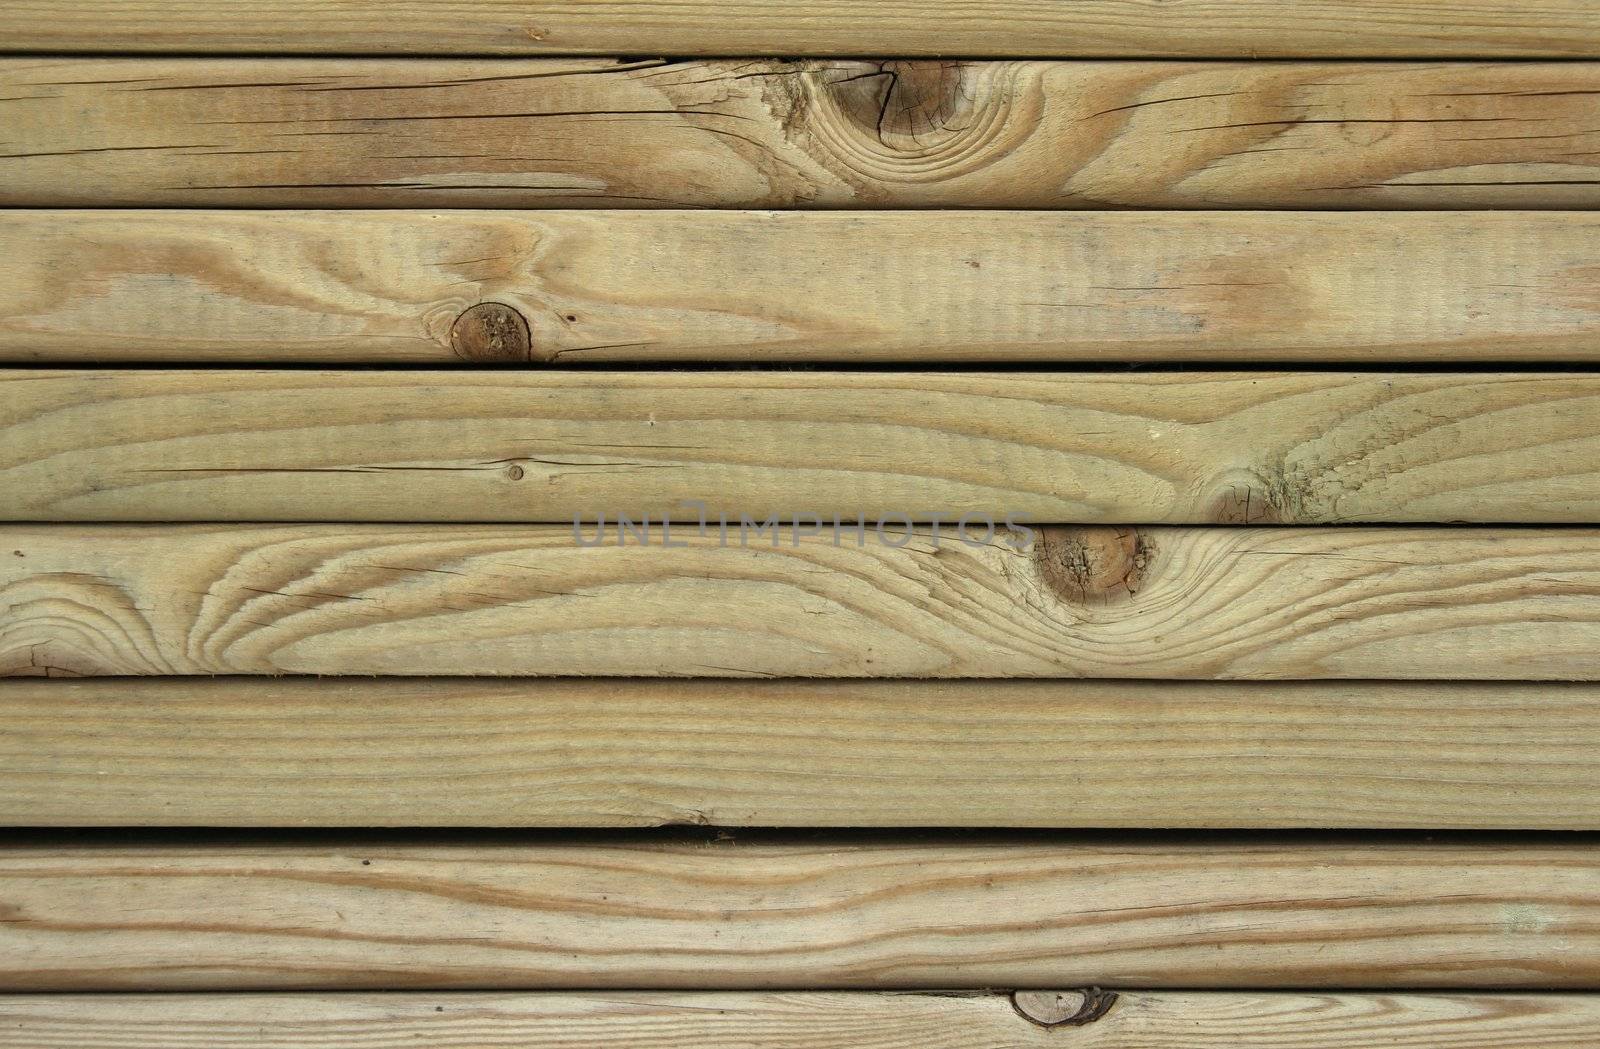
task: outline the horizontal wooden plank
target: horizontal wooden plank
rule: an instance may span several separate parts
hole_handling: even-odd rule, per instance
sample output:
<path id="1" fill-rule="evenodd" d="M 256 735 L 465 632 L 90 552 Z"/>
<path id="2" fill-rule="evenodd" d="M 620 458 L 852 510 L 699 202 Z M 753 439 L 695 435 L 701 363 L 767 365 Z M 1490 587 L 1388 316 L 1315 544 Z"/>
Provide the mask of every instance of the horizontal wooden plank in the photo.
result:
<path id="1" fill-rule="evenodd" d="M 10 0 L 0 12 L 0 46 L 7 50 L 353 53 L 800 55 L 1191 56 L 1287 57 L 1328 56 L 1593 57 L 1600 48 L 1600 27 L 1587 0 L 1459 0 L 1446 11 L 1401 0 L 1216 0 L 1203 4 L 1154 4 L 1137 0 L 969 0 L 955 9 L 937 0 L 899 0 L 866 4 L 851 0 L 811 0 L 799 5 L 774 5 L 764 0 L 679 0 L 666 4 L 630 0 L 416 0 L 399 6 L 364 0 L 236 0 L 224 5 L 192 0 Z"/>
<path id="2" fill-rule="evenodd" d="M 680 1049 L 685 1046 L 737 1046 L 749 1049 L 1022 1049 L 1070 1044 L 1081 1049 L 1224 1049 L 1258 1046 L 1280 1049 L 1366 1049 L 1378 1043 L 1415 1049 L 1591 1049 L 1600 1023 L 1600 997 L 1568 994 L 1073 991 L 1006 994 L 975 992 L 778 992 L 400 993 L 141 995 L 11 995 L 0 997 L 0 1049 L 171 1049 L 176 1045 L 278 1049 L 412 1044 L 474 1049 Z M 1053 1030 L 1044 1021 L 1028 1022 L 1033 1001 L 1060 997 L 1060 1007 L 1038 1015 L 1071 1017 Z"/>
<path id="3" fill-rule="evenodd" d="M 400 362 L 805 361 L 1337 361 L 1600 360 L 1600 315 L 1595 296 L 1600 220 L 1593 212 L 1266 213 L 874 212 L 270 212 L 22 210 L 0 212 L 0 358 L 12 361 L 396 361 Z M 513 308 L 498 323 L 457 325 L 463 314 L 484 302 Z"/>
<path id="4" fill-rule="evenodd" d="M 961 540 L 949 531 L 798 534 L 790 528 L 720 532 L 714 521 L 703 537 L 688 528 L 619 546 L 614 528 L 602 546 L 580 546 L 571 526 L 8 526 L 0 529 L 0 674 L 272 674 L 967 677 L 1596 679 L 1600 674 L 1600 532 L 1592 530 L 1216 528 L 1049 528 L 1024 552 L 1021 530 Z"/>
<path id="5" fill-rule="evenodd" d="M 1593 208 L 1600 204 L 1600 62 L 1474 64 L 1141 62 L 570 59 L 72 59 L 0 59 L 0 91 L 10 132 L 0 153 L 0 204 L 17 206 L 430 207 L 1162 207 Z"/>
<path id="6" fill-rule="evenodd" d="M 1082 523 L 1584 523 L 1600 520 L 1600 374 L 1191 373 L 572 372 L 0 370 L 0 519 L 35 521 L 532 521 L 698 519 L 697 502 L 713 515 L 807 515 L 955 521 L 966 513 Z"/>
<path id="7" fill-rule="evenodd" d="M 0 849 L 0 987 L 6 990 L 397 989 L 703 989 L 1139 986 L 1143 987 L 1600 988 L 1600 851 L 1594 845 L 1024 841 L 942 843 L 701 841 L 683 843 L 393 844 L 14 845 Z"/>
<path id="8" fill-rule="evenodd" d="M 327 680 L 227 678 L 0 682 L 0 824 L 11 826 L 285 826 L 638 827 L 658 825 L 885 827 L 907 826 L 1233 828 L 1600 829 L 1600 692 L 1595 686 L 1387 683 L 980 682 Z"/>

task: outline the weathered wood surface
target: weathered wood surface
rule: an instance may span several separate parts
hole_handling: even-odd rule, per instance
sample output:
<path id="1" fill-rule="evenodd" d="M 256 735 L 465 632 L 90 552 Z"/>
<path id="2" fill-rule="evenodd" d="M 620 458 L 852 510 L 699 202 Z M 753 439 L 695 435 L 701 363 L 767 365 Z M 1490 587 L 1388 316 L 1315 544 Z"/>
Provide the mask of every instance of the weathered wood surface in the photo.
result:
<path id="1" fill-rule="evenodd" d="M 308 212 L 21 210 L 0 213 L 0 358 L 12 361 L 439 362 L 547 361 L 903 361 L 919 366 L 949 361 L 1345 361 L 1600 360 L 1600 217 L 1586 212 L 1272 213 L 868 212 Z M 452 348 L 452 331 L 463 310 L 496 301 L 520 310 L 531 332 L 531 349 L 496 354 L 489 343 Z"/>
<path id="2" fill-rule="evenodd" d="M 1600 204 L 1600 62 L 1486 64 L 952 61 L 569 59 L 522 60 L 174 59 L 0 59 L 0 109 L 8 125 L 0 155 L 0 204 L 24 206 L 425 207 L 1165 207 L 1592 208 Z"/>
<path id="3" fill-rule="evenodd" d="M 697 501 L 712 515 L 831 515 L 955 520 L 970 512 L 1082 523 L 1584 523 L 1600 520 L 1600 376 L 1588 374 L 1192 373 L 573 372 L 0 370 L 0 519 L 35 521 L 508 521 L 564 523 L 601 514 L 698 520 Z"/>
<path id="4" fill-rule="evenodd" d="M 808 0 L 799 4 L 775 4 L 767 0 L 684 0 L 672 3 L 641 3 L 636 0 L 418 0 L 400 5 L 361 0 L 237 0 L 221 5 L 205 0 L 9 0 L 0 11 L 0 50 L 373 53 L 377 54 L 784 54 L 1069 56 L 1408 57 L 1593 57 L 1600 52 L 1600 24 L 1589 0 L 1459 0 L 1445 8 L 1400 0 L 1218 0 L 1197 4 L 1152 3 L 1147 0 L 972 0 L 955 8 L 941 0 Z"/>
<path id="5" fill-rule="evenodd" d="M 572 526 L 8 526 L 0 529 L 0 674 L 303 674 L 942 677 L 1330 678 L 1595 679 L 1600 675 L 1600 531 L 1545 529 L 1051 528 L 1026 553 L 1014 548 L 1022 532 L 1000 532 L 985 546 L 920 531 L 812 536 L 730 528 L 725 547 L 714 521 L 704 537 L 687 528 L 631 545 L 577 546 Z"/>
<path id="6" fill-rule="evenodd" d="M 676 824 L 812 827 L 906 826 L 1232 828 L 1600 829 L 1600 690 L 1593 686 L 1399 683 L 947 682 L 333 680 L 234 678 L 0 682 L 0 824 L 12 826 L 444 826 L 635 827 Z"/>
<path id="7" fill-rule="evenodd" d="M 15 845 L 0 850 L 0 988 L 7 990 L 391 989 L 697 989 L 1143 986 L 1147 987 L 1600 988 L 1600 850 L 1593 845 L 1184 842 L 1157 845 L 1067 840 L 905 844 L 876 841 L 489 844 Z"/>
<path id="8" fill-rule="evenodd" d="M 142 995 L 13 995 L 0 997 L 0 1049 L 164 1049 L 193 1044 L 225 1049 L 342 1049 L 354 1045 L 422 1045 L 460 1049 L 674 1049 L 717 1046 L 763 1049 L 1039 1049 L 1067 1044 L 1082 1049 L 1365 1049 L 1378 1045 L 1402 1045 L 1412 1049 L 1592 1049 L 1600 1022 L 1600 997 L 1571 994 L 1195 992 L 1073 990 L 1008 994 L 977 992 L 778 992 L 402 993 Z M 1052 1030 L 1023 1014 L 1058 993 L 1061 1005 L 1041 1016 L 1080 1015 Z"/>

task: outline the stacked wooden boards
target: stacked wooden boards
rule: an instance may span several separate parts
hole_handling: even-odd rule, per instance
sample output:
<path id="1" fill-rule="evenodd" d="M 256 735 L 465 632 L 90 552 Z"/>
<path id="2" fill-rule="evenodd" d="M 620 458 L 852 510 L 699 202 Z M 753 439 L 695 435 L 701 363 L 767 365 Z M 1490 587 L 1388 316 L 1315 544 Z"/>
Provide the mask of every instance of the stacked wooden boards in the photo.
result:
<path id="1" fill-rule="evenodd" d="M 1600 1037 L 1600 222 L 1600 10 L 1585 0 L 1422 6 L 1385 0 L 1146 2 L 591 2 L 11 0 L 0 17 L 0 825 L 0 1047 L 373 1044 L 824 1047 L 1593 1046 Z"/>

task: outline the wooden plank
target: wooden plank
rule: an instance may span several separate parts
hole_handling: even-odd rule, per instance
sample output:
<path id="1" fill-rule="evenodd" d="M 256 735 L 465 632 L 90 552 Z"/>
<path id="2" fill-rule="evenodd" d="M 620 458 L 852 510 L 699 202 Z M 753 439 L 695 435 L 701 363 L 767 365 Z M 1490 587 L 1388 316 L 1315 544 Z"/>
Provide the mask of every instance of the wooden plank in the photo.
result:
<path id="1" fill-rule="evenodd" d="M 1050 528 L 1024 553 L 1019 530 L 974 546 L 951 535 L 895 531 L 807 535 L 785 528 L 721 535 L 714 521 L 706 536 L 675 528 L 667 548 L 658 527 L 649 544 L 578 546 L 571 526 L 11 526 L 0 528 L 0 674 L 302 674 L 928 677 L 1335 678 L 1593 680 L 1600 676 L 1600 531 L 1510 529 Z"/>
<path id="2" fill-rule="evenodd" d="M 126 846 L 44 843 L 0 848 L 0 988 L 17 991 L 347 989 L 719 989 L 1142 986 L 1146 987 L 1593 988 L 1600 986 L 1600 850 L 1593 845 L 1200 841 L 1161 844 L 1007 839 L 957 844 L 885 842 L 650 842 L 619 841 L 475 844 L 281 843 Z"/>
<path id="3" fill-rule="evenodd" d="M 659 825 L 886 827 L 910 826 L 1232 828 L 1600 829 L 1600 693 L 1594 686 L 1400 683 L 950 682 L 333 680 L 231 678 L 0 682 L 0 823 L 11 826 L 641 827 Z"/>
<path id="4" fill-rule="evenodd" d="M 0 358 L 12 361 L 225 361 L 562 362 L 715 360 L 894 361 L 1345 361 L 1600 360 L 1600 315 L 1595 296 L 1600 220 L 1593 212 L 1249 213 L 442 212 L 24 211 L 0 212 Z M 454 332 L 462 313 L 486 301 L 513 307 L 499 341 Z"/>
<path id="5" fill-rule="evenodd" d="M 689 501 L 731 518 L 807 515 L 955 521 L 965 513 L 1084 523 L 1586 523 L 1600 519 L 1600 377 L 1592 374 L 1188 373 L 575 372 L 0 370 L 0 519 L 36 521 L 526 521 L 569 524 L 577 517 L 699 519 Z"/>
<path id="6" fill-rule="evenodd" d="M 778 992 L 402 993 L 0 996 L 0 1049 L 171 1049 L 175 1045 L 202 1044 L 219 1049 L 310 1049 L 370 1044 L 447 1046 L 474 1049 L 678 1049 L 687 1046 L 736 1046 L 754 1049 L 1022 1049 L 1070 1044 L 1081 1049 L 1232 1049 L 1272 1046 L 1281 1049 L 1365 1049 L 1378 1044 L 1423 1049 L 1591 1049 L 1600 1023 L 1600 999 L 1593 995 L 1120 991 L 1019 992 L 1017 996 L 983 992 Z M 1088 1012 L 1053 1029 L 1027 1019 L 1034 998 L 1060 996 L 1062 1005 L 1044 1016 L 1067 1015 L 1091 1002 Z"/>
<path id="7" fill-rule="evenodd" d="M 1140 0 L 970 0 L 956 8 L 936 0 L 903 0 L 865 4 L 852 0 L 810 0 L 800 5 L 775 5 L 765 0 L 678 0 L 669 4 L 619 0 L 427 0 L 385 5 L 368 0 L 235 0 L 223 5 L 199 0 L 10 0 L 0 12 L 0 48 L 11 51 L 101 51 L 294 52 L 368 54 L 659 54 L 698 55 L 785 54 L 1057 56 L 1416 57 L 1594 57 L 1600 50 L 1600 24 L 1587 0 L 1460 0 L 1445 10 L 1400 0 L 1215 0 L 1202 4 L 1154 4 Z"/>
<path id="8" fill-rule="evenodd" d="M 71 58 L 0 60 L 0 92 L 10 129 L 0 161 L 0 204 L 28 206 L 415 207 L 1164 207 L 1593 208 L 1600 204 L 1600 62 L 1482 64 L 960 61 L 567 59 L 473 60 Z"/>

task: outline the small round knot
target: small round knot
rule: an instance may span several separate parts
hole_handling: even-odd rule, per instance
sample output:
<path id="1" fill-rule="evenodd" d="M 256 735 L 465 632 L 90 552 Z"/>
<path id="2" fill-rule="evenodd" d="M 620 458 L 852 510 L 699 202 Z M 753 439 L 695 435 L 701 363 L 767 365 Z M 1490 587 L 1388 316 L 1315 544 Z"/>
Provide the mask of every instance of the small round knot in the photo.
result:
<path id="1" fill-rule="evenodd" d="M 526 320 L 516 309 L 502 303 L 484 302 L 470 307 L 457 318 L 451 330 L 451 347 L 457 356 L 473 363 L 528 363 L 532 358 L 532 347 L 530 330 Z"/>
<path id="2" fill-rule="evenodd" d="M 1058 598 L 1076 604 L 1102 604 L 1131 597 L 1141 589 L 1155 550 L 1148 539 L 1133 528 L 1102 526 L 1049 526 L 1041 529 L 1034 550 L 1034 559 L 1044 580 Z"/>
<path id="3" fill-rule="evenodd" d="M 1116 1003 L 1119 997 L 1116 993 L 1098 988 L 1088 988 L 1060 992 L 1035 990 L 1015 991 L 1011 996 L 1012 1005 L 1016 1012 L 1031 1023 L 1046 1028 L 1087 1025 L 1104 1017 Z"/>

